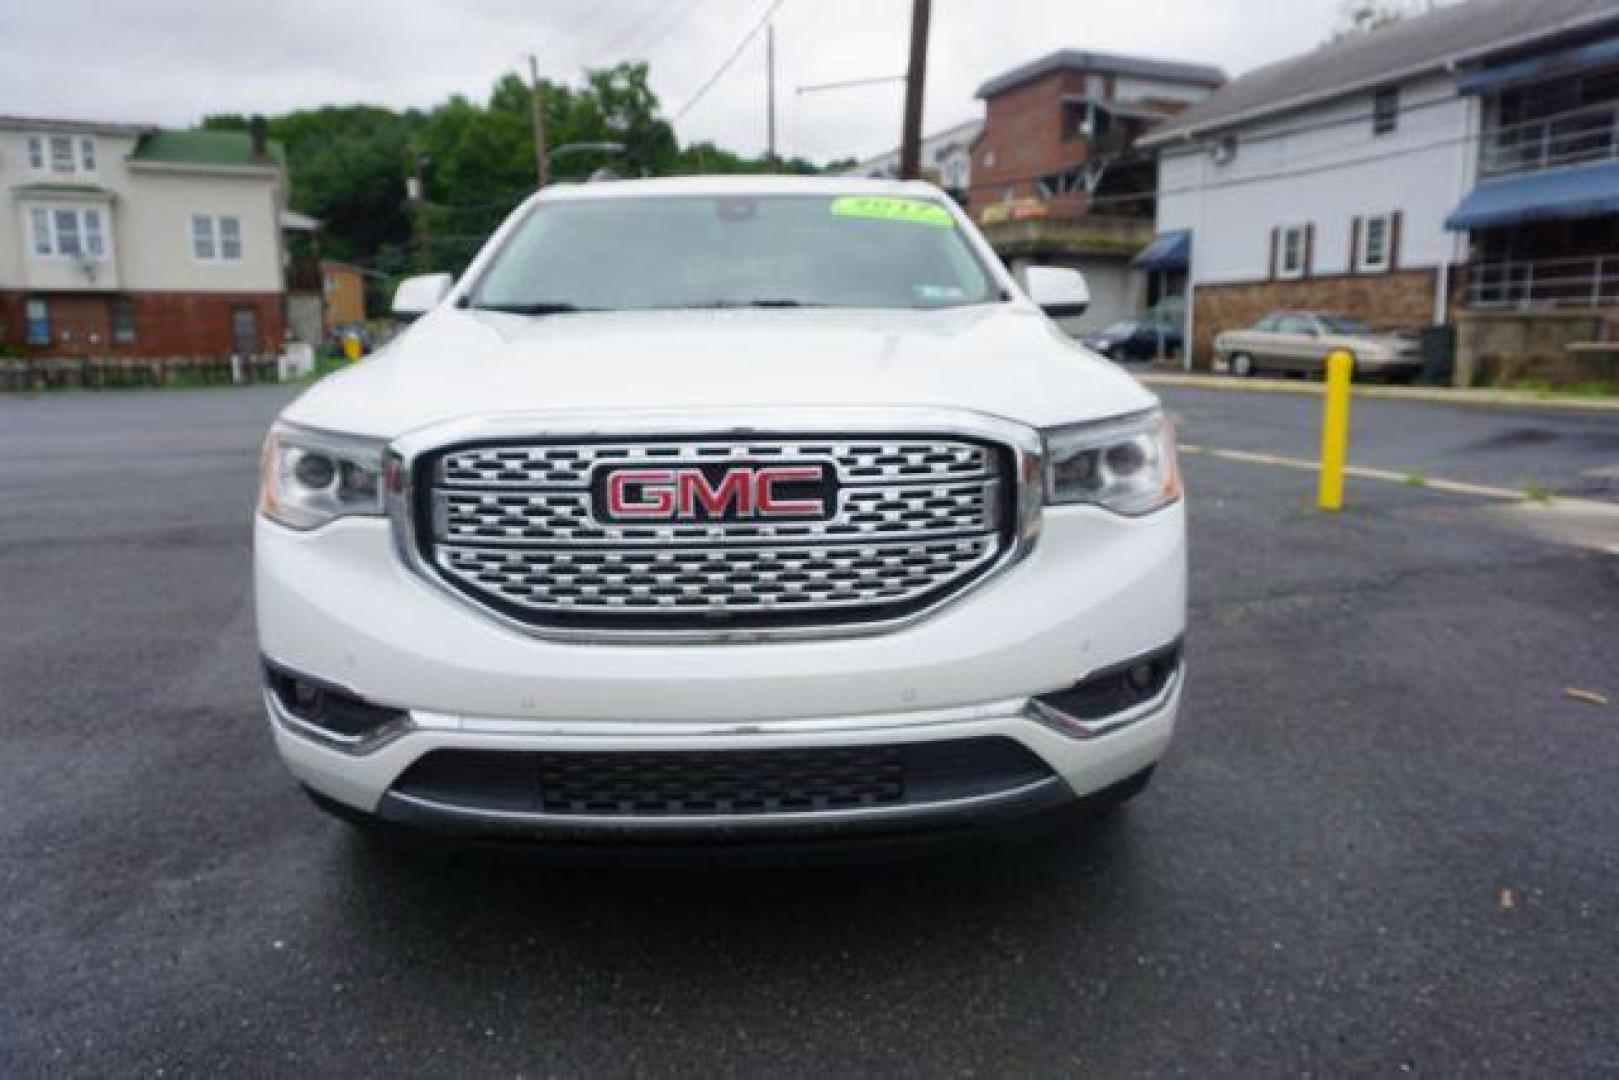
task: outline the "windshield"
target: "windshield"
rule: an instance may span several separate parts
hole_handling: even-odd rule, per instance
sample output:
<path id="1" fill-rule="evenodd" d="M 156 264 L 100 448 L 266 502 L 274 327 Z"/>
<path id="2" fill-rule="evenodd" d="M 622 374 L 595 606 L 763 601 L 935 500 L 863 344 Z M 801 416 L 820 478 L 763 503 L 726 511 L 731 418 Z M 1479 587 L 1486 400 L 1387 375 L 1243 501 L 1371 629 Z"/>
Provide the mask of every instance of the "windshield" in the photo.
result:
<path id="1" fill-rule="evenodd" d="M 864 196 L 719 196 L 612 197 L 538 204 L 500 249 L 468 298 L 471 306 L 535 313 L 581 310 L 748 306 L 793 307 L 934 308 L 1001 299 L 999 288 L 943 205 L 927 200 Z"/>
<path id="2" fill-rule="evenodd" d="M 1126 320 L 1113 323 L 1104 330 L 1102 336 L 1109 337 L 1127 337 L 1133 334 L 1136 328 L 1135 322 Z"/>
<path id="3" fill-rule="evenodd" d="M 1367 334 L 1371 332 L 1370 327 L 1365 323 L 1357 319 L 1339 316 L 1327 315 L 1321 315 L 1317 317 L 1321 326 L 1329 332 L 1340 334 Z"/>

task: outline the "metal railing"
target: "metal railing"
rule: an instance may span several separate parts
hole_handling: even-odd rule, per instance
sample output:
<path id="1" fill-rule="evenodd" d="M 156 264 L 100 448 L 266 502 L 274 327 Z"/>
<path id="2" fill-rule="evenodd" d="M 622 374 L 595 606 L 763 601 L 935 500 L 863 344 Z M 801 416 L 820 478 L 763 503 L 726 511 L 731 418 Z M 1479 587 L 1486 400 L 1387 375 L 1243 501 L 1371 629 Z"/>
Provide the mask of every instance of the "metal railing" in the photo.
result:
<path id="1" fill-rule="evenodd" d="M 1470 306 L 1504 308 L 1589 308 L 1619 306 L 1619 254 L 1596 257 L 1474 263 L 1468 267 L 1467 299 Z"/>
<path id="2" fill-rule="evenodd" d="M 1619 158 L 1619 102 L 1609 102 L 1561 113 L 1553 116 L 1485 129 L 1481 147 L 1480 175 L 1487 177 L 1549 169 Z"/>

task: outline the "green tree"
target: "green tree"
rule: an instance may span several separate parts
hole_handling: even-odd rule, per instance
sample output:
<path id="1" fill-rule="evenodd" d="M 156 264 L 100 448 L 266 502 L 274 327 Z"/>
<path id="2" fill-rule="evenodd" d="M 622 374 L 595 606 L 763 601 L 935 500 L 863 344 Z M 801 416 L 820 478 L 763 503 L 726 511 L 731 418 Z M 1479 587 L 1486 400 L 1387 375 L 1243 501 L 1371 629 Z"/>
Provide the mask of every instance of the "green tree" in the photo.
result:
<path id="1" fill-rule="evenodd" d="M 439 268 L 459 272 L 505 216 L 533 191 L 536 181 L 529 85 L 514 73 L 497 80 L 484 104 L 456 95 L 429 110 L 398 111 L 375 106 L 325 106 L 268 118 L 269 135 L 286 147 L 292 208 L 322 220 L 322 252 L 394 275 Z M 552 149 L 575 143 L 619 142 L 625 151 L 566 154 L 553 159 L 552 181 L 579 181 L 605 166 L 625 176 L 761 172 L 815 173 L 817 165 L 804 159 L 772 162 L 741 156 L 709 143 L 680 148 L 671 124 L 662 117 L 645 62 L 626 62 L 610 68 L 587 71 L 580 86 L 545 81 L 544 96 L 548 143 Z M 204 127 L 245 131 L 250 120 L 236 113 L 207 117 Z M 425 182 L 420 203 L 407 200 L 407 177 L 418 167 Z"/>

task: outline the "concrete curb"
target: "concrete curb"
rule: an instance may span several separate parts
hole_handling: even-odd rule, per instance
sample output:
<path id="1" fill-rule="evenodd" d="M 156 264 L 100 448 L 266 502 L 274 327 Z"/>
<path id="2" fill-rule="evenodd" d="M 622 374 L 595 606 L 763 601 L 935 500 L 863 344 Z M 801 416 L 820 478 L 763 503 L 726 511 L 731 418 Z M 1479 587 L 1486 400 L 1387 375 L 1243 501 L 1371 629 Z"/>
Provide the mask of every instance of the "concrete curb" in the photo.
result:
<path id="1" fill-rule="evenodd" d="M 1619 414 L 1619 398 L 1544 397 L 1527 393 L 1501 390 L 1357 384 L 1352 388 L 1354 396 L 1359 397 L 1487 407 L 1520 407 Z M 1269 393 L 1321 396 L 1325 385 L 1319 382 L 1222 376 L 1142 372 L 1135 376 L 1146 385 L 1234 392 Z"/>

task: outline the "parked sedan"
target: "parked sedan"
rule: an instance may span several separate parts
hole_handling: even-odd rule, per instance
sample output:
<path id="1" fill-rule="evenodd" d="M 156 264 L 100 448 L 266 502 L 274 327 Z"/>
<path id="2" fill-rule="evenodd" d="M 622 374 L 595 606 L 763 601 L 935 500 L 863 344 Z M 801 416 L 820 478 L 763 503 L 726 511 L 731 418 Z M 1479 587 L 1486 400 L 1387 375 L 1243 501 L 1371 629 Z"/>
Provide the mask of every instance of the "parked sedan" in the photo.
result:
<path id="1" fill-rule="evenodd" d="M 1339 349 L 1350 351 L 1354 358 L 1356 375 L 1378 375 L 1391 378 L 1416 376 L 1422 367 L 1421 347 L 1415 339 L 1393 334 L 1378 334 L 1358 319 L 1324 313 L 1295 311 L 1269 314 L 1249 328 L 1219 333 L 1214 340 L 1215 359 L 1235 375 L 1248 376 L 1264 371 L 1292 372 L 1308 375 L 1324 372 L 1326 356 Z"/>
<path id="2" fill-rule="evenodd" d="M 1180 327 L 1165 322 L 1152 320 L 1122 320 L 1112 324 L 1098 333 L 1086 336 L 1084 340 L 1089 347 L 1113 360 L 1149 360 L 1176 355 L 1179 351 L 1181 342 Z"/>

